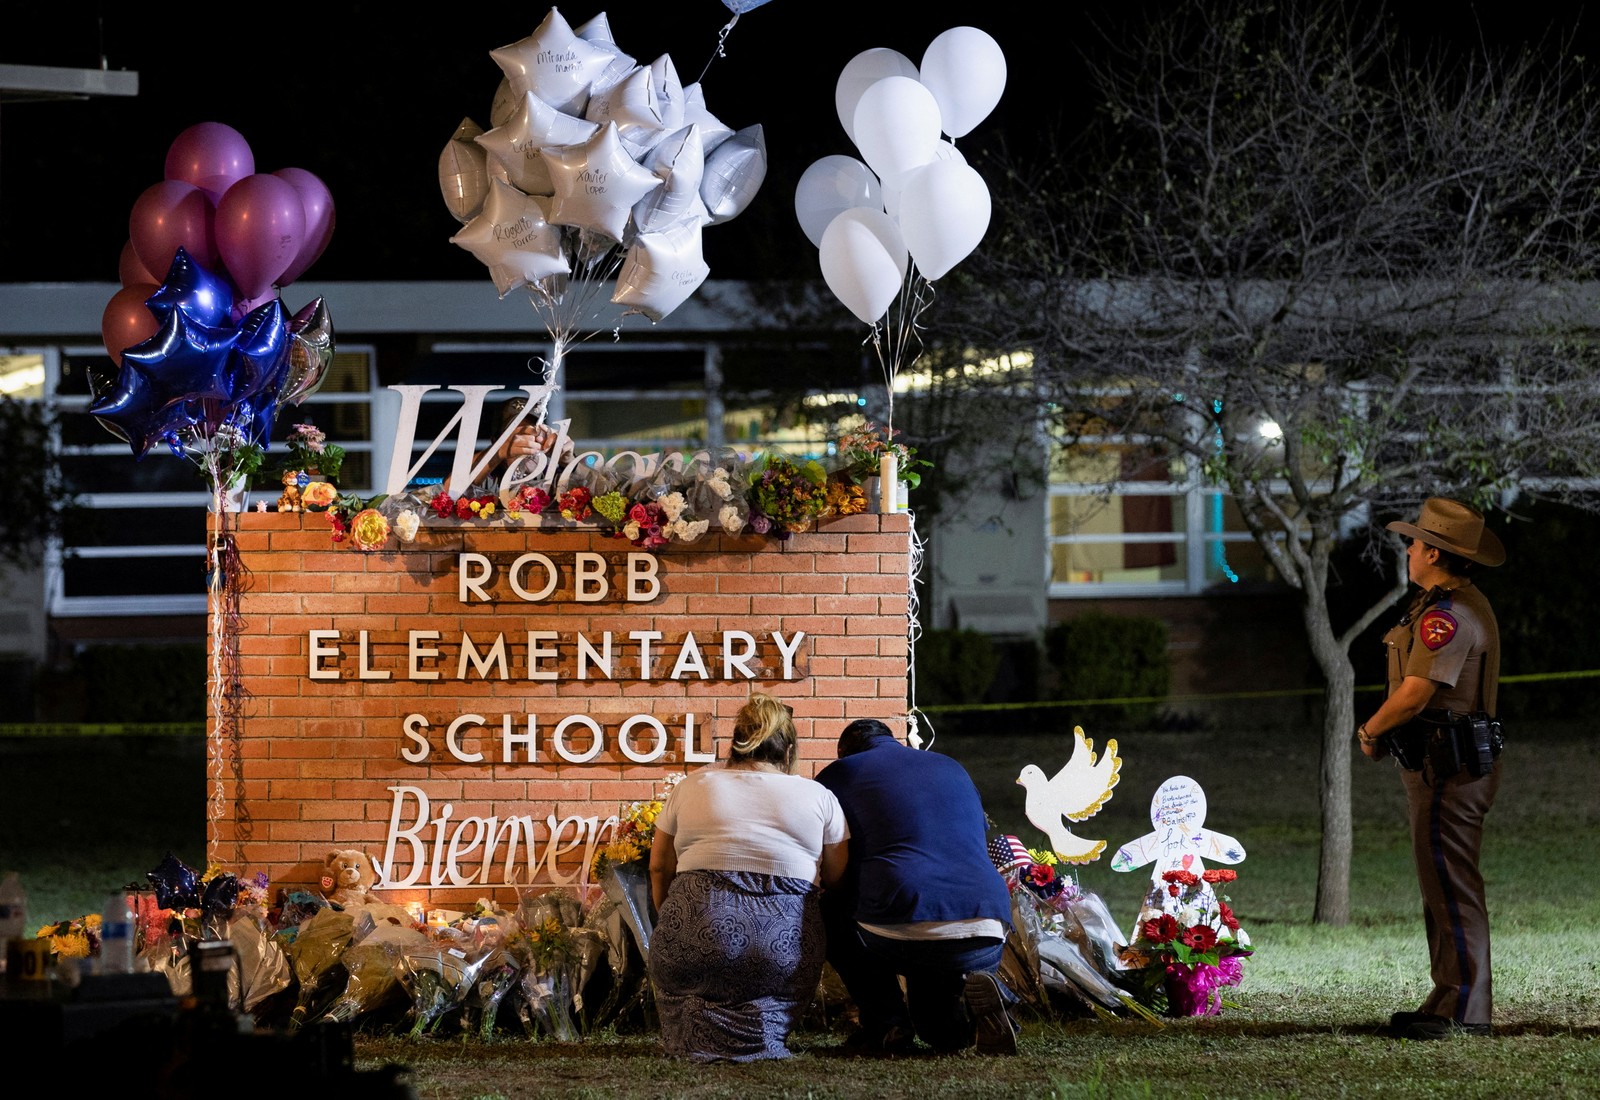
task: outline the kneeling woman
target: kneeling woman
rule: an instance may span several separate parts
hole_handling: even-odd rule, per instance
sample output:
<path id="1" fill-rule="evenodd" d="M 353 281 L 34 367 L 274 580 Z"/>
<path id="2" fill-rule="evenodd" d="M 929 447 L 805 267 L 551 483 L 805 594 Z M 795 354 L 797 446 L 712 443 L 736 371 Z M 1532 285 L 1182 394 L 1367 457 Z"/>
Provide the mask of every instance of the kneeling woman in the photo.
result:
<path id="1" fill-rule="evenodd" d="M 834 886 L 846 862 L 848 833 L 843 811 L 832 793 L 813 780 L 791 774 L 796 758 L 796 734 L 789 708 L 771 696 L 756 692 L 739 712 L 726 762 L 693 773 L 674 787 L 660 815 L 650 861 L 652 896 L 659 914 L 648 960 L 666 1052 L 700 1061 L 747 1061 L 790 1056 L 784 1041 L 819 984 L 826 949 L 817 886 Z"/>

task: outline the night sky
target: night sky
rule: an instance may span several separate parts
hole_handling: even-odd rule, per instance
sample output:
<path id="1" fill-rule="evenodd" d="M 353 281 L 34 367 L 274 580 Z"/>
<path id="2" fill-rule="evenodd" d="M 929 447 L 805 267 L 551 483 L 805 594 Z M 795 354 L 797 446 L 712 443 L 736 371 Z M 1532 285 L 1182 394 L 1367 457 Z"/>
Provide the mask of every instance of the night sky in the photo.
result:
<path id="1" fill-rule="evenodd" d="M 459 227 L 443 205 L 438 186 L 438 155 L 464 116 L 488 128 L 490 103 L 502 74 L 488 51 L 529 36 L 549 11 L 546 6 L 433 4 L 411 13 L 391 4 L 171 6 L 70 3 L 10 5 L 0 19 L 0 62 L 83 67 L 126 68 L 140 73 L 138 97 L 0 106 L 0 282 L 115 280 L 130 211 L 141 191 L 161 179 L 167 146 L 185 127 L 200 121 L 225 121 L 249 140 L 260 172 L 298 166 L 320 176 L 335 197 L 338 225 L 328 249 L 304 277 L 316 280 L 486 279 L 483 265 L 447 240 Z M 701 78 L 708 110 L 733 129 L 762 124 L 771 164 L 765 184 L 749 209 L 733 221 L 704 229 L 704 246 L 712 278 L 816 277 L 816 252 L 794 218 L 794 185 L 807 165 L 827 153 L 857 154 L 834 113 L 834 87 L 845 62 L 870 47 L 893 47 L 917 63 L 931 39 L 950 26 L 973 25 L 993 35 L 1007 56 L 1008 86 L 997 111 L 956 144 L 973 161 L 984 144 L 1001 139 L 1022 148 L 1046 128 L 1072 129 L 1085 117 L 1088 94 L 1079 74 L 1076 43 L 1092 41 L 1091 23 L 1135 17 L 1150 1 L 974 6 L 955 17 L 935 16 L 929 8 L 872 0 L 849 3 L 772 0 L 739 16 L 717 58 L 718 35 L 733 13 L 716 0 L 559 7 L 573 27 L 604 10 L 618 44 L 643 64 L 668 53 L 685 85 Z M 1556 4 L 1486 5 L 1478 22 L 1492 41 L 1534 38 L 1556 18 Z M 1476 34 L 1469 8 L 1437 25 L 1411 9 L 1397 13 L 1403 31 L 1417 40 Z M 1578 25 L 1563 4 L 1560 26 Z"/>

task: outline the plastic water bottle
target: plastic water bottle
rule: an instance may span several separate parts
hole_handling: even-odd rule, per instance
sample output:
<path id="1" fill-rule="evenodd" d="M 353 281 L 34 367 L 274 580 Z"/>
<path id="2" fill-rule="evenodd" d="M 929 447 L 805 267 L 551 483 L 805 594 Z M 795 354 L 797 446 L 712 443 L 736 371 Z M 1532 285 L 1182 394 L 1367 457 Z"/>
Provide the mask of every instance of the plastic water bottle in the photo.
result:
<path id="1" fill-rule="evenodd" d="M 27 900 L 17 872 L 8 870 L 0 882 L 0 972 L 4 972 L 11 940 L 24 938 L 27 934 Z"/>
<path id="2" fill-rule="evenodd" d="M 134 940 L 136 917 L 130 905 L 127 893 L 119 890 L 109 895 L 102 915 L 99 972 L 103 974 L 131 973 L 134 968 Z"/>

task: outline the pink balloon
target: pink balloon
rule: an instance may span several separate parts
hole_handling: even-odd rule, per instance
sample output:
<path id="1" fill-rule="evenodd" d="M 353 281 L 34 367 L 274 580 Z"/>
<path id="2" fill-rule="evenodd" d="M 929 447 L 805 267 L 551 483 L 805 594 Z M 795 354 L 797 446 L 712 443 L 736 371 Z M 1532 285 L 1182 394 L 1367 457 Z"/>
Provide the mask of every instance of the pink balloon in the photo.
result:
<path id="1" fill-rule="evenodd" d="M 123 287 L 138 283 L 159 283 L 160 281 L 151 275 L 140 260 L 131 240 L 124 243 L 119 258 L 119 281 Z"/>
<path id="2" fill-rule="evenodd" d="M 299 192 L 292 184 L 271 174 L 253 174 L 238 181 L 223 194 L 216 211 L 216 236 L 218 253 L 241 298 L 260 299 L 285 272 L 298 254 L 305 236 L 305 214 Z"/>
<path id="3" fill-rule="evenodd" d="M 173 180 L 166 180 L 149 186 L 135 202 L 130 215 L 129 237 L 139 260 L 147 272 L 168 272 L 178 247 L 183 247 L 195 262 L 208 269 L 214 267 L 218 257 L 214 227 L 215 210 L 206 193 L 192 184 Z"/>
<path id="4" fill-rule="evenodd" d="M 122 354 L 127 349 L 143 342 L 156 334 L 161 326 L 154 315 L 144 303 L 160 289 L 155 283 L 134 283 L 125 287 L 112 296 L 103 313 L 101 327 L 104 346 L 119 369 L 122 364 Z"/>
<path id="5" fill-rule="evenodd" d="M 335 224 L 335 211 L 332 195 L 323 181 L 309 171 L 294 166 L 274 171 L 273 175 L 290 183 L 300 195 L 305 221 L 304 235 L 299 252 L 277 281 L 280 286 L 288 286 L 301 276 L 321 255 L 331 239 Z"/>
<path id="6" fill-rule="evenodd" d="M 202 122 L 189 127 L 174 140 L 167 153 L 164 176 L 168 180 L 186 182 L 209 192 L 213 202 L 234 183 L 256 172 L 254 156 L 243 135 L 230 126 L 217 122 Z"/>

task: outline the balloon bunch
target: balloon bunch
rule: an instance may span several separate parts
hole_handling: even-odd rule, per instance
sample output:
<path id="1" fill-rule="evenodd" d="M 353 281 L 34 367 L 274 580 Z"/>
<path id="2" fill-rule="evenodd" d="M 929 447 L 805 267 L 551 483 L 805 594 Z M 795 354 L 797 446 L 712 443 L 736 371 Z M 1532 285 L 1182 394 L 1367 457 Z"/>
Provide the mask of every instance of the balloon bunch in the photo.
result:
<path id="1" fill-rule="evenodd" d="M 554 7 L 529 37 L 489 52 L 504 74 L 492 106 L 490 131 L 465 118 L 440 155 L 439 182 L 448 209 L 464 227 L 450 239 L 486 264 L 500 296 L 525 286 L 555 346 L 544 375 L 551 382 L 581 322 L 591 314 L 597 296 L 615 275 L 611 301 L 658 321 L 684 302 L 710 274 L 702 251 L 701 228 L 730 220 L 746 208 L 765 177 L 768 156 L 759 124 L 735 132 L 708 112 L 699 83 L 683 86 L 669 55 L 642 66 L 617 46 L 604 12 L 574 30 Z"/>
<path id="2" fill-rule="evenodd" d="M 894 379 L 915 329 L 917 317 L 929 304 L 929 284 L 943 276 L 977 247 L 988 227 L 992 207 L 986 183 L 955 148 L 954 139 L 966 135 L 996 107 L 1007 79 L 1004 55 L 990 34 L 962 25 L 941 33 L 927 47 L 919 67 L 903 54 L 888 48 L 867 49 L 845 65 L 836 84 L 835 103 L 839 120 L 862 156 L 830 155 L 813 162 L 802 175 L 795 190 L 795 210 L 802 229 L 819 251 L 821 270 L 829 289 L 853 314 L 870 327 L 889 393 L 889 421 L 892 426 Z M 895 316 L 882 332 L 878 325 L 895 305 Z"/>
<path id="3" fill-rule="evenodd" d="M 243 447 L 265 447 L 279 405 L 300 402 L 318 387 L 333 355 L 333 333 L 327 309 L 318 298 L 290 318 L 274 289 L 292 283 L 324 252 L 334 228 L 334 204 L 326 186 L 306 169 L 286 168 L 270 174 L 255 173 L 254 155 L 240 133 L 223 123 L 203 122 L 184 130 L 168 149 L 164 179 L 144 190 L 133 207 L 119 269 L 122 285 L 102 314 L 102 338 L 118 372 L 114 381 L 98 380 L 91 412 L 140 459 L 158 441 L 198 462 L 218 493 L 231 481 Z"/>

